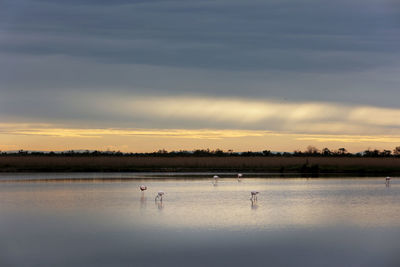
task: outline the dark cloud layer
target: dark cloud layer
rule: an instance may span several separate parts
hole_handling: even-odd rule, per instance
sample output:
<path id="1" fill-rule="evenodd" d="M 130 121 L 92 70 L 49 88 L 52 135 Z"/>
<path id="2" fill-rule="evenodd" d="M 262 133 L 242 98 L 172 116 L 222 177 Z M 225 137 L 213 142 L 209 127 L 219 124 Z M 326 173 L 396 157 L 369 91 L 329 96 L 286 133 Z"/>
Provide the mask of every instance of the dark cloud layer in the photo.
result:
<path id="1" fill-rule="evenodd" d="M 400 5 L 393 1 L 371 0 L 345 0 L 331 1 L 303 0 L 239 1 L 235 0 L 197 1 L 140 0 L 136 1 L 120 0 L 112 1 L 78 0 L 64 1 L 36 0 L 2 0 L 0 7 L 0 111 L 3 116 L 28 116 L 40 118 L 69 119 L 79 118 L 88 120 L 96 118 L 95 112 L 74 102 L 84 91 L 85 95 L 112 92 L 119 97 L 125 95 L 178 95 L 232 97 L 255 99 L 276 99 L 284 101 L 317 101 L 340 102 L 399 108 L 397 100 L 400 96 L 398 72 L 400 68 Z"/>
<path id="2" fill-rule="evenodd" d="M 263 69 L 275 69 L 299 71 L 344 71 L 364 69 L 391 62 L 384 54 L 398 52 L 399 30 L 395 18 L 399 15 L 389 2 L 375 1 L 240 1 L 66 1 L 17 1 L 3 2 L 2 27 L 8 36 L 1 44 L 0 51 L 8 53 L 47 54 L 57 54 L 80 57 L 86 57 L 103 62 L 143 64 L 183 67 L 244 70 Z M 374 57 L 370 59 L 363 56 L 367 52 L 382 54 L 382 59 Z"/>

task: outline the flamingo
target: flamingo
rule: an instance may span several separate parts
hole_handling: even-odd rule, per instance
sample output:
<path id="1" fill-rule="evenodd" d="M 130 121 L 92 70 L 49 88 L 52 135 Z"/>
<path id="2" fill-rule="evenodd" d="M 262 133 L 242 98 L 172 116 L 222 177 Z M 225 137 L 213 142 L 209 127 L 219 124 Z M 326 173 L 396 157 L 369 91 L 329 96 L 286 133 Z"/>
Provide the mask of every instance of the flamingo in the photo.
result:
<path id="1" fill-rule="evenodd" d="M 143 185 L 140 185 L 139 187 L 142 192 L 146 190 L 147 190 L 147 186 Z"/>
<path id="2" fill-rule="evenodd" d="M 257 195 L 260 193 L 257 191 L 251 191 L 251 196 L 250 200 L 253 201 L 257 201 Z"/>
<path id="3" fill-rule="evenodd" d="M 162 201 L 163 197 L 164 194 L 166 194 L 162 191 L 159 191 L 157 194 L 156 198 L 155 196 L 155 201 L 159 200 Z"/>

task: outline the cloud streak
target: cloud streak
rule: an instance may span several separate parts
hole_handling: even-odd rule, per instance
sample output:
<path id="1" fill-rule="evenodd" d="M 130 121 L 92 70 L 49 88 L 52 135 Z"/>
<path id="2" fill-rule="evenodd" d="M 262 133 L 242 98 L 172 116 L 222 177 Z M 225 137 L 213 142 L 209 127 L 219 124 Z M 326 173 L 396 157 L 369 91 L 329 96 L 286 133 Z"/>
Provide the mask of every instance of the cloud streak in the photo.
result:
<path id="1" fill-rule="evenodd" d="M 221 140 L 235 134 L 256 138 L 266 133 L 307 135 L 309 141 L 334 141 L 336 137 L 328 135 L 380 136 L 377 140 L 363 137 L 359 140 L 375 142 L 383 136 L 398 136 L 400 127 L 399 85 L 400 55 L 400 7 L 391 0 L 340 0 L 336 1 L 304 0 L 263 1 L 215 0 L 196 1 L 186 0 L 113 1 L 75 0 L 68 1 L 32 0 L 5 0 L 0 2 L 0 122 L 8 125 L 26 123 L 32 125 L 16 130 L 12 135 L 57 138 L 107 138 L 104 136 L 159 136 L 154 132 L 159 131 L 162 137 L 175 136 L 214 140 Z M 344 137 L 339 139 L 357 142 L 357 138 Z M 315 140 L 313 134 L 326 136 Z"/>
<path id="2" fill-rule="evenodd" d="M 7 35 L 0 44 L 0 52 L 39 55 L 63 55 L 82 58 L 89 58 L 95 61 L 113 63 L 140 64 L 189 68 L 204 68 L 218 70 L 287 70 L 301 72 L 309 72 L 352 71 L 386 65 L 389 61 L 395 63 L 396 59 L 389 56 L 399 52 L 399 46 L 394 44 L 400 40 L 396 18 L 400 12 L 390 2 L 374 0 L 364 1 L 354 1 L 337 0 L 334 4 L 328 1 L 232 1 L 223 0 L 215 1 L 115 1 L 111 4 L 100 1 L 64 1 L 4 0 L 0 15 L 1 28 Z"/>
<path id="3" fill-rule="evenodd" d="M 340 103 L 314 102 L 301 102 L 279 101 L 271 99 L 260 100 L 235 98 L 215 98 L 196 96 L 176 97 L 160 96 L 126 95 L 122 97 L 107 93 L 99 93 L 95 95 L 82 93 L 78 99 L 68 97 L 68 95 L 60 95 L 53 99 L 52 105 L 58 109 L 65 117 L 61 117 L 57 114 L 47 114 L 42 121 L 36 119 L 36 123 L 51 124 L 53 128 L 69 128 L 83 128 L 132 129 L 183 129 L 188 131 L 202 129 L 221 131 L 227 129 L 246 131 L 267 131 L 304 134 L 341 134 L 358 135 L 362 134 L 393 135 L 400 134 L 400 123 L 397 119 L 400 115 L 400 109 L 385 108 L 361 105 L 348 105 Z M 28 122 L 38 118 L 36 117 L 28 118 Z M 85 116 L 79 118 L 79 114 L 90 114 Z M 85 135 L 90 136 L 90 130 Z M 69 101 L 74 101 L 73 106 Z M 31 127 L 26 127 L 28 132 Z M 113 134 L 118 134 L 117 129 Z M 45 113 L 47 106 L 42 112 Z"/>
<path id="4" fill-rule="evenodd" d="M 3 129 L 0 134 L 33 136 L 43 136 L 67 138 L 100 138 L 106 136 L 126 136 L 142 136 L 158 138 L 158 137 L 167 138 L 204 139 L 218 139 L 229 138 L 252 137 L 259 137 L 273 134 L 266 131 L 227 130 L 220 130 L 204 129 L 196 130 L 174 129 L 103 129 L 57 128 L 43 128 L 32 127 L 26 128 L 15 126 L 2 125 L 7 129 Z"/>
<path id="5" fill-rule="evenodd" d="M 400 133 L 400 123 L 397 119 L 400 115 L 400 109 L 393 109 L 365 106 L 353 106 L 335 103 L 313 102 L 279 102 L 271 100 L 258 101 L 260 100 L 223 99 L 195 97 L 142 97 L 138 97 L 132 100 L 123 100 L 112 106 L 118 106 L 118 112 L 128 113 L 132 111 L 133 113 L 169 121 L 180 120 L 190 120 L 195 125 L 200 122 L 209 122 L 213 125 L 231 125 L 227 128 L 263 129 L 267 130 L 309 133 L 345 133 L 349 134 L 372 133 L 380 134 L 387 133 Z"/>
<path id="6" fill-rule="evenodd" d="M 313 133 L 304 134 L 284 132 L 256 130 L 239 130 L 195 129 L 191 130 L 183 129 L 141 129 L 107 128 L 103 129 L 95 128 L 57 128 L 57 125 L 29 124 L 13 124 L 1 123 L 1 128 L 0 135 L 31 136 L 50 137 L 60 139 L 87 139 L 94 140 L 109 137 L 119 138 L 134 137 L 171 139 L 216 140 L 238 139 L 245 138 L 276 138 L 291 139 L 299 141 L 309 141 L 321 143 L 392 143 L 391 144 L 400 142 L 400 135 L 371 135 L 361 134 L 357 135 L 335 134 L 311 134 Z"/>

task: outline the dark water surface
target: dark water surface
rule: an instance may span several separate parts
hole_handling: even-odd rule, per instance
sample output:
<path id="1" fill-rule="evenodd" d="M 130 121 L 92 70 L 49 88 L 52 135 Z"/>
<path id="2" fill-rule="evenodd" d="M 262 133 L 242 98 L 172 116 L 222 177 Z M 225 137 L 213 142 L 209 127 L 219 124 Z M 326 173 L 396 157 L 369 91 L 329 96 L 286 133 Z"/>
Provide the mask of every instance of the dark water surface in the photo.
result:
<path id="1" fill-rule="evenodd" d="M 26 181 L 10 176 L 0 183 L 0 266 L 394 266 L 400 266 L 400 180 L 394 179 L 387 188 L 383 178 L 359 179 L 354 178 L 336 179 L 284 179 L 246 178 L 239 182 L 235 179 L 220 179 L 217 185 L 213 185 L 211 179 L 199 180 L 182 179 L 113 181 L 107 180 L 70 181 L 71 174 L 67 174 L 68 180 L 45 182 L 52 174 L 37 174 L 33 176 L 39 182 Z M 158 190 L 166 191 L 163 202 L 155 202 L 154 198 Z M 252 189 L 260 192 L 257 203 L 253 203 L 249 200 Z M 137 187 L 144 183 L 149 187 L 143 195 Z M 85 178 L 97 178 L 96 173 Z"/>

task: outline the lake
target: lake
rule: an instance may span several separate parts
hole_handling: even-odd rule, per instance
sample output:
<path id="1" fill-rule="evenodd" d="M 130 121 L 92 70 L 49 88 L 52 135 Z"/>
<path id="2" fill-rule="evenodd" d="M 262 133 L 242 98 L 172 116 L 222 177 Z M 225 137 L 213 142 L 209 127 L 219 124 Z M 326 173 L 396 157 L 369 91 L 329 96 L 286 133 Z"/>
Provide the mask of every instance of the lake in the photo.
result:
<path id="1" fill-rule="evenodd" d="M 393 179 L 388 187 L 383 178 L 259 178 L 247 175 L 239 182 L 234 178 L 221 178 L 215 186 L 209 173 L 165 174 L 106 174 L 102 173 L 60 174 L 0 174 L 0 266 L 254 266 L 400 266 L 400 180 Z M 260 192 L 256 202 L 250 202 L 250 193 L 253 189 Z M 161 190 L 165 192 L 163 202 L 155 201 L 156 193 Z M 143 193 L 138 189 L 142 183 L 149 188 Z M 228 173 L 222 177 L 235 176 Z"/>

